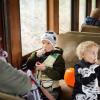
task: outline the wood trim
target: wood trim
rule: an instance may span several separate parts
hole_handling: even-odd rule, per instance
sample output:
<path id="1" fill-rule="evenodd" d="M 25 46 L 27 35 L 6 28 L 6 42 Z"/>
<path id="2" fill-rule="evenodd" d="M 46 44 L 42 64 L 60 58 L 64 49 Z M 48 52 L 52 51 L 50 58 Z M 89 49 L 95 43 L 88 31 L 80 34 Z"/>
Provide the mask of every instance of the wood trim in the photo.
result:
<path id="1" fill-rule="evenodd" d="M 3 29 L 3 21 L 2 16 L 3 18 L 2 13 L 2 8 L 3 10 L 2 4 L 2 0 L 0 0 L 0 48 L 3 48 L 4 50 L 4 44 L 3 46 L 4 42 L 4 35 L 3 32 L 4 34 Z"/>
<path id="2" fill-rule="evenodd" d="M 96 0 L 96 8 L 100 8 L 100 0 Z"/>
<path id="3" fill-rule="evenodd" d="M 71 0 L 71 31 L 78 31 L 79 25 L 79 0 Z"/>
<path id="4" fill-rule="evenodd" d="M 19 4 L 19 0 L 4 0 L 4 25 L 6 37 L 6 40 L 7 50 L 9 54 L 9 58 L 11 63 L 12 63 L 12 65 L 19 68 L 21 63 L 22 52 L 21 47 L 21 36 L 20 21 L 20 13 Z"/>
<path id="5" fill-rule="evenodd" d="M 92 6 L 92 0 L 86 0 L 86 16 L 89 16 L 91 12 Z"/>
<path id="6" fill-rule="evenodd" d="M 47 0 L 47 30 L 50 31 L 55 31 L 58 35 L 59 33 L 59 0 Z"/>

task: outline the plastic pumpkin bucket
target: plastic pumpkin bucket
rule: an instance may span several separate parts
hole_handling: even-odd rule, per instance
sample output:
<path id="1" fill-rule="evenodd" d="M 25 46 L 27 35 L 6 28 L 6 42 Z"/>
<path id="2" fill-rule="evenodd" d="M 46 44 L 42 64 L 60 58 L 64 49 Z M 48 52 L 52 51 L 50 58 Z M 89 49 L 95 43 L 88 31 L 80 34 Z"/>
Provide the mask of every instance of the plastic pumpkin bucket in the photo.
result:
<path id="1" fill-rule="evenodd" d="M 74 68 L 67 68 L 64 75 L 64 79 L 67 85 L 73 87 L 74 87 L 75 79 L 75 72 Z"/>

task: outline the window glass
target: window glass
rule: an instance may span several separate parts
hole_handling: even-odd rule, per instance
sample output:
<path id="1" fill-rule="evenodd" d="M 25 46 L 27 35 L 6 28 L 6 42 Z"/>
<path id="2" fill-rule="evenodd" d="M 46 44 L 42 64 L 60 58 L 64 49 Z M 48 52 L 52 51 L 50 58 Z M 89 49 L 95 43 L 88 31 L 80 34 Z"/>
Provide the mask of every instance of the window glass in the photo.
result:
<path id="1" fill-rule="evenodd" d="M 80 0 L 79 3 L 79 31 L 81 29 L 81 25 L 84 23 L 86 10 L 86 0 Z"/>
<path id="2" fill-rule="evenodd" d="M 92 0 L 92 10 L 96 8 L 96 0 Z"/>
<path id="3" fill-rule="evenodd" d="M 47 28 L 46 25 L 47 27 L 46 22 L 46 0 L 20 0 L 20 11 L 21 27 L 21 33 L 22 49 L 22 55 L 25 55 L 35 50 L 40 48 L 41 46 L 40 41 L 40 37 L 42 33 L 43 35 L 43 32 L 45 32 Z"/>
<path id="4" fill-rule="evenodd" d="M 71 0 L 59 0 L 59 33 L 64 33 L 71 30 Z"/>

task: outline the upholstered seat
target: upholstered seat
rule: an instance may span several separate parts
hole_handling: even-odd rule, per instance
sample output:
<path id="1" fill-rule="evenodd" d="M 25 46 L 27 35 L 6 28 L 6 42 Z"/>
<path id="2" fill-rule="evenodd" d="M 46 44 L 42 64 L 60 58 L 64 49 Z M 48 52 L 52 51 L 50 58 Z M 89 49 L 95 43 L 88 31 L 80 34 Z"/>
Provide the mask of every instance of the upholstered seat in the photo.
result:
<path id="1" fill-rule="evenodd" d="M 0 92 L 0 100 L 25 100 L 21 98 L 20 97 L 11 95 L 4 93 Z"/>
<path id="2" fill-rule="evenodd" d="M 72 31 L 74 32 L 67 32 L 63 34 L 61 34 L 57 36 L 57 46 L 61 47 L 64 51 L 64 52 L 63 56 L 66 64 L 66 68 L 71 67 L 75 66 L 74 65 L 77 61 L 78 60 L 75 53 L 75 50 L 77 46 L 80 42 L 90 40 L 94 41 L 99 44 L 100 44 L 100 33 L 96 33 L 84 32 L 76 32 Z M 64 80 L 62 80 L 61 79 L 60 84 L 62 91 L 62 99 L 60 100 L 72 100 L 71 98 L 71 94 L 73 89 L 71 87 L 67 86 Z M 99 53 L 99 57 L 100 59 L 100 55 Z"/>
<path id="3" fill-rule="evenodd" d="M 90 40 L 94 41 L 99 44 L 100 44 L 100 33 L 96 33 L 82 32 L 77 32 L 73 31 L 71 32 L 67 32 L 63 34 L 58 35 L 57 38 L 57 46 L 61 47 L 64 51 L 64 52 L 63 56 L 66 64 L 66 67 L 70 67 L 74 66 L 75 62 L 76 64 L 77 59 L 76 55 L 75 50 L 77 46 L 80 42 Z"/>
<path id="4" fill-rule="evenodd" d="M 84 32 L 91 32 L 100 33 L 100 26 L 87 25 L 83 24 L 81 27 L 81 30 L 79 31 Z"/>

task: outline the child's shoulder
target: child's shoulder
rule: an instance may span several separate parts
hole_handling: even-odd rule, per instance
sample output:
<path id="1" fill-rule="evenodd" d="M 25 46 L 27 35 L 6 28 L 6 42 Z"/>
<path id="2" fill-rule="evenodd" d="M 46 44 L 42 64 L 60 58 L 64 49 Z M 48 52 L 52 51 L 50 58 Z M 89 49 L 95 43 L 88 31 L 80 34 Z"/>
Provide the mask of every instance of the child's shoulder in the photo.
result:
<path id="1" fill-rule="evenodd" d="M 62 56 L 63 52 L 63 49 L 59 47 L 55 47 L 54 52 L 55 53 L 61 54 Z"/>
<path id="2" fill-rule="evenodd" d="M 75 64 L 74 67 L 76 69 L 82 68 L 79 64 Z"/>
<path id="3" fill-rule="evenodd" d="M 83 68 L 83 64 L 84 65 L 82 61 L 83 60 L 80 60 L 77 62 L 76 63 L 74 66 L 75 69 L 82 68 Z"/>

